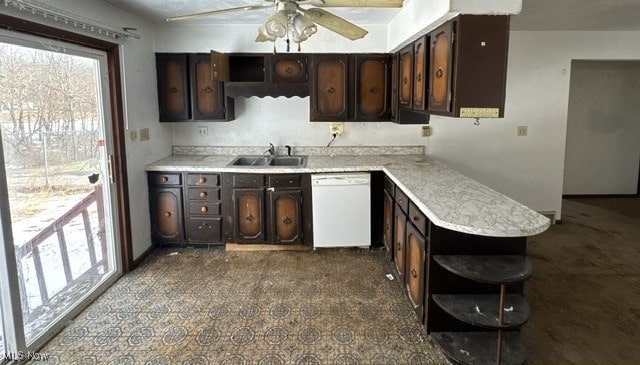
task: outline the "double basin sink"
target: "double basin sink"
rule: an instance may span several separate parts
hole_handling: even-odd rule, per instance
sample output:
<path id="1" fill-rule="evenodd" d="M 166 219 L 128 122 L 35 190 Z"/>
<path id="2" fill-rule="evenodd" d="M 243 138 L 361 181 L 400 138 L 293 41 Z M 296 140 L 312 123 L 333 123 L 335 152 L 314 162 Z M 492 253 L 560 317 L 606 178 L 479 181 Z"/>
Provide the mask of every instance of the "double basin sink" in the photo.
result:
<path id="1" fill-rule="evenodd" d="M 307 163 L 307 156 L 296 155 L 290 156 L 276 156 L 272 155 L 268 156 L 262 155 L 239 155 L 227 165 L 230 166 L 255 167 L 304 167 Z"/>

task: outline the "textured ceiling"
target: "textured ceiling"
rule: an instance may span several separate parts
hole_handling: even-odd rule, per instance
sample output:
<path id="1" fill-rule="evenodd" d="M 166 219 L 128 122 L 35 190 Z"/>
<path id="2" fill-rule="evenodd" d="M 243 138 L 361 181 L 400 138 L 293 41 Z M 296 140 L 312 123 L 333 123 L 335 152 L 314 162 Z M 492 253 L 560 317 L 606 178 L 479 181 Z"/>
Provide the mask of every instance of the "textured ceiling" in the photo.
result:
<path id="1" fill-rule="evenodd" d="M 138 15 L 155 23 L 164 23 L 167 17 L 214 10 L 252 5 L 263 5 L 265 0 L 139 0 L 104 0 L 113 5 Z M 369 25 L 386 24 L 397 15 L 399 8 L 326 8 L 333 13 L 359 25 Z M 258 10 L 240 11 L 181 21 L 180 24 L 261 24 L 267 17 L 273 13 L 273 9 L 267 8 Z"/>
<path id="2" fill-rule="evenodd" d="M 640 0 L 523 0 L 523 12 L 512 17 L 511 30 L 536 30 L 615 31 L 640 31 Z M 165 23 L 165 17 L 226 8 L 260 4 L 264 4 L 264 0 L 102 0 L 125 10 L 132 12 L 155 23 Z M 399 9 L 363 8 L 328 8 L 333 13 L 359 25 L 386 24 L 398 14 Z M 244 11 L 229 13 L 197 19 L 181 21 L 182 24 L 260 24 L 273 12 L 269 8 L 260 10 Z M 405 0 L 405 4 L 409 1 L 430 1 L 428 0 Z"/>

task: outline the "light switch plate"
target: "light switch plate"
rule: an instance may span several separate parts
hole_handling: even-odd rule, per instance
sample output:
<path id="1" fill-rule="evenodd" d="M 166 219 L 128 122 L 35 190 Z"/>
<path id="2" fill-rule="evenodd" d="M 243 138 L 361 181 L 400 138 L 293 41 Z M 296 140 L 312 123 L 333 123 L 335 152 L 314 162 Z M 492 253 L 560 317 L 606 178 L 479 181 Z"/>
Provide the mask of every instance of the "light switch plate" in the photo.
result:
<path id="1" fill-rule="evenodd" d="M 528 134 L 528 127 L 526 126 L 518 126 L 517 129 L 517 136 L 522 137 L 527 136 Z"/>
<path id="2" fill-rule="evenodd" d="M 150 137 L 149 132 L 149 128 L 142 128 L 144 129 L 140 129 L 139 136 L 140 134 L 140 140 L 141 142 L 149 140 Z"/>

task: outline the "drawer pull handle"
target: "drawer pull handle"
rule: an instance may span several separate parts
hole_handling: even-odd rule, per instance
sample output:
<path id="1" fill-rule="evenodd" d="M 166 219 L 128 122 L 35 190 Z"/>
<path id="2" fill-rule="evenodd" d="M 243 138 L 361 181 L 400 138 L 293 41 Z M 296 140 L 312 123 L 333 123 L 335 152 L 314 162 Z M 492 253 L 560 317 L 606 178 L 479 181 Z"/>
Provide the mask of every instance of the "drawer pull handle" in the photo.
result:
<path id="1" fill-rule="evenodd" d="M 413 278 L 417 278 L 417 273 L 414 267 L 411 271 L 411 274 Z"/>
<path id="2" fill-rule="evenodd" d="M 376 86 L 374 86 L 370 88 L 369 91 L 371 93 L 377 93 L 378 90 Z"/>
<path id="3" fill-rule="evenodd" d="M 285 223 L 283 224 L 288 225 L 292 223 L 292 221 L 289 217 L 285 217 L 282 221 L 282 223 Z"/>
<path id="4" fill-rule="evenodd" d="M 402 250 L 400 245 L 402 244 L 398 241 L 396 244 L 397 250 L 397 251 L 401 251 Z"/>
<path id="5" fill-rule="evenodd" d="M 207 194 L 205 191 L 201 191 L 203 192 L 200 192 L 199 196 L 201 197 L 199 198 L 204 198 L 208 195 Z"/>
<path id="6" fill-rule="evenodd" d="M 202 206 L 204 207 L 201 207 L 200 212 L 204 214 L 205 213 L 209 210 L 208 209 L 206 206 Z"/>
<path id="7" fill-rule="evenodd" d="M 198 229 L 209 228 L 211 228 L 211 225 L 210 225 L 205 222 L 203 222 L 199 227 L 198 225 Z"/>
<path id="8" fill-rule="evenodd" d="M 331 87 L 327 88 L 327 92 L 331 94 L 335 93 L 335 91 L 336 91 L 334 87 L 330 86 Z"/>
<path id="9" fill-rule="evenodd" d="M 422 77 L 421 73 L 418 73 L 416 78 L 417 82 L 421 82 L 422 81 Z"/>
<path id="10" fill-rule="evenodd" d="M 443 76 L 443 72 L 442 68 L 437 68 L 439 69 L 435 72 L 435 76 L 438 78 L 441 78 Z"/>
<path id="11" fill-rule="evenodd" d="M 204 93 L 207 93 L 208 94 L 213 92 L 213 89 L 210 87 L 208 86 L 204 88 Z"/>
<path id="12" fill-rule="evenodd" d="M 249 214 L 249 215 L 245 217 L 245 220 L 249 222 L 251 222 L 255 220 L 254 216 L 251 214 Z"/>
<path id="13" fill-rule="evenodd" d="M 408 79 L 405 75 L 402 80 L 402 83 L 406 85 L 408 83 Z"/>
<path id="14" fill-rule="evenodd" d="M 267 191 L 271 192 L 275 191 L 275 188 L 274 187 L 270 187 L 266 189 Z"/>
<path id="15" fill-rule="evenodd" d="M 204 177 L 200 177 L 198 181 L 199 184 L 204 184 L 206 182 L 206 178 Z"/>
<path id="16" fill-rule="evenodd" d="M 178 90 L 175 86 L 173 88 L 172 86 L 169 90 L 168 89 L 169 93 L 174 94 L 178 92 Z"/>

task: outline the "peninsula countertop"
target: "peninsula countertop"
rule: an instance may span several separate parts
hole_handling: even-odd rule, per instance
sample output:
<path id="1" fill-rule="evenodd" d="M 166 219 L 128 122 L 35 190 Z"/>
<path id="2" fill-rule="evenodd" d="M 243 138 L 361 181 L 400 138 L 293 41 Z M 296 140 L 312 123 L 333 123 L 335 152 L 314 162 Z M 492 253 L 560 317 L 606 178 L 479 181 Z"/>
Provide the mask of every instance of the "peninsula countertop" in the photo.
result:
<path id="1" fill-rule="evenodd" d="M 350 156 L 346 155 L 326 156 L 309 155 L 305 167 L 292 167 L 226 166 L 236 157 L 231 155 L 172 155 L 147 165 L 146 171 L 265 173 L 331 173 L 365 171 L 383 171 L 416 205 L 435 225 L 455 231 L 484 236 L 507 237 L 521 237 L 534 235 L 545 231 L 550 225 L 549 219 L 524 205 L 424 155 L 388 155 Z"/>

